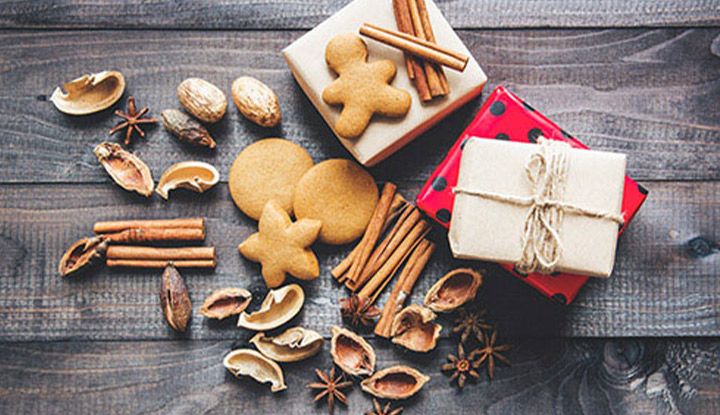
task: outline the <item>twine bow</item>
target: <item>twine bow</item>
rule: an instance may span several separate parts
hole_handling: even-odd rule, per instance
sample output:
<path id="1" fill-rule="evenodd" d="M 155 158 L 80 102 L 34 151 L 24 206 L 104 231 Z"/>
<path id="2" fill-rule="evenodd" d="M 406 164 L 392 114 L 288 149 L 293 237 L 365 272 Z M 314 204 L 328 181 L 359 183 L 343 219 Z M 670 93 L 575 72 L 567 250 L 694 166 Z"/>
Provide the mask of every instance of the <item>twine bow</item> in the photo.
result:
<path id="1" fill-rule="evenodd" d="M 563 217 L 566 213 L 604 220 L 609 220 L 620 224 L 624 222 L 622 215 L 605 212 L 600 212 L 562 201 L 567 175 L 569 161 L 568 150 L 570 146 L 565 142 L 539 137 L 538 142 L 538 151 L 532 155 L 525 167 L 527 177 L 533 188 L 533 194 L 529 196 L 517 196 L 455 187 L 452 192 L 475 196 L 500 202 L 529 207 L 525 220 L 522 241 L 522 257 L 516 264 L 516 269 L 525 274 L 536 272 L 547 274 L 553 273 L 561 257 L 563 248 L 559 233 Z"/>

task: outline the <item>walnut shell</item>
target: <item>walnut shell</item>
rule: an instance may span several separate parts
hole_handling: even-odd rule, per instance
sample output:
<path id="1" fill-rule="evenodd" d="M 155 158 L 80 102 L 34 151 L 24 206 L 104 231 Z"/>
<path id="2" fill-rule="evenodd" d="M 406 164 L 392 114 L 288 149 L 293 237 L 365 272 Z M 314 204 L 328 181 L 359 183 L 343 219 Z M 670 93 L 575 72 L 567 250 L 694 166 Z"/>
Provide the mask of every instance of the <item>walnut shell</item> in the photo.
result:
<path id="1" fill-rule="evenodd" d="M 199 311 L 203 315 L 208 318 L 223 319 L 230 316 L 239 314 L 245 310 L 252 300 L 252 295 L 248 290 L 241 288 L 223 288 L 214 291 L 207 297 Z"/>
<path id="2" fill-rule="evenodd" d="M 281 115 L 278 97 L 272 89 L 262 82 L 254 78 L 247 76 L 237 78 L 233 83 L 231 88 L 233 100 L 241 114 L 251 121 L 263 127 L 275 127 L 281 120 Z"/>
<path id="3" fill-rule="evenodd" d="M 259 331 L 271 330 L 280 326 L 286 323 L 299 313 L 304 303 L 304 292 L 298 284 L 290 284 L 280 288 L 269 291 L 260 308 L 256 311 L 249 314 L 243 311 L 238 320 L 238 327 Z"/>
<path id="4" fill-rule="evenodd" d="M 424 299 L 424 305 L 432 310 L 436 312 L 448 312 L 456 309 L 466 303 L 474 299 L 480 286 L 482 285 L 482 274 L 470 268 L 459 268 L 449 272 L 439 279 L 428 291 Z"/>
<path id="5" fill-rule="evenodd" d="M 362 390 L 376 397 L 381 398 L 396 400 L 409 398 L 418 392 L 430 378 L 412 367 L 401 365 L 397 365 L 379 371 L 370 377 L 361 382 L 361 386 Z"/>
<path id="6" fill-rule="evenodd" d="M 239 349 L 230 352 L 223 360 L 223 366 L 236 377 L 245 376 L 249 376 L 260 383 L 270 383 L 270 388 L 271 392 L 277 392 L 287 388 L 284 382 L 284 378 L 282 370 L 279 365 L 256 351 L 249 349 Z"/>
<path id="7" fill-rule="evenodd" d="M 360 376 L 369 375 L 373 373 L 376 361 L 376 356 L 372 347 L 360 336 L 349 330 L 335 326 L 330 330 L 332 331 L 331 348 L 330 353 L 335 364 L 346 373 L 356 376 Z"/>
<path id="8" fill-rule="evenodd" d="M 188 78 L 179 84 L 177 88 L 177 94 L 180 104 L 191 114 L 203 122 L 212 123 L 219 121 L 225 114 L 227 107 L 227 100 L 225 94 L 215 85 L 201 78 Z"/>
<path id="9" fill-rule="evenodd" d="M 273 337 L 267 336 L 263 333 L 256 334 L 250 341 L 263 355 L 277 362 L 296 362 L 310 357 L 316 354 L 321 350 L 324 343 L 323 337 L 318 333 L 314 331 L 300 327 L 293 327 L 286 330 L 282 333 Z"/>
<path id="10" fill-rule="evenodd" d="M 133 154 L 122 149 L 118 144 L 107 142 L 102 142 L 95 147 L 94 152 L 100 163 L 116 184 L 126 190 L 136 192 L 146 197 L 150 197 L 154 188 L 154 184 L 150 170 L 146 164 Z"/>
<path id="11" fill-rule="evenodd" d="M 58 265 L 58 273 L 63 277 L 76 273 L 95 263 L 99 259 L 104 258 L 108 243 L 104 236 L 94 236 L 96 237 L 83 238 L 73 243 L 63 255 Z"/>
<path id="12" fill-rule="evenodd" d="M 401 310 L 395 317 L 393 321 L 391 330 L 392 342 L 413 351 L 420 352 L 427 352 L 435 348 L 442 328 L 442 326 L 433 322 L 437 316 L 429 309 L 416 304 L 413 304 Z"/>
<path id="13" fill-rule="evenodd" d="M 85 115 L 95 113 L 108 108 L 118 101 L 124 93 L 125 87 L 125 81 L 124 77 L 120 72 L 114 71 L 104 71 L 92 74 L 87 74 L 68 82 L 63 85 L 65 93 L 60 87 L 56 88 L 49 99 L 59 111 L 72 115 Z"/>
<path id="14" fill-rule="evenodd" d="M 173 164 L 162 175 L 155 190 L 163 199 L 167 200 L 169 191 L 180 188 L 191 190 L 198 193 L 202 193 L 217 184 L 220 178 L 219 173 L 216 168 L 208 163 L 197 161 L 186 161 Z"/>

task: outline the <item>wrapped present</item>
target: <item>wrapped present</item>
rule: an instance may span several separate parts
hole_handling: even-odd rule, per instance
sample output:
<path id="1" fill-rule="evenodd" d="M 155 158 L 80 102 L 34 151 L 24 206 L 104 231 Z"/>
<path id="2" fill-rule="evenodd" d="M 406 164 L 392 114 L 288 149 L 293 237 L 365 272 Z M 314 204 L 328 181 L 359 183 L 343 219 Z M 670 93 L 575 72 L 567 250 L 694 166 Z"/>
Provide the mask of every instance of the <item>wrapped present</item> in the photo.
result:
<path id="1" fill-rule="evenodd" d="M 322 93 L 337 77 L 327 66 L 325 53 L 328 42 L 338 34 L 357 33 L 361 25 L 367 22 L 384 28 L 397 29 L 392 0 L 355 0 L 284 49 L 283 53 L 287 63 L 299 85 L 346 149 L 363 165 L 372 166 L 395 152 L 458 108 L 480 94 L 487 80 L 483 71 L 432 0 L 424 1 L 437 44 L 470 57 L 463 71 L 445 70 L 449 92 L 446 96 L 423 103 L 407 74 L 403 52 L 370 39 L 364 39 L 368 49 L 368 61 L 389 60 L 393 62 L 397 70 L 392 86 L 408 92 L 411 97 L 410 109 L 404 117 L 390 118 L 374 115 L 368 126 L 358 138 L 350 139 L 342 138 L 334 128 L 341 112 L 339 107 L 329 105 L 323 100 Z"/>
<path id="2" fill-rule="evenodd" d="M 557 271 L 600 277 L 609 277 L 614 264 L 618 228 L 624 221 L 620 210 L 624 185 L 626 158 L 623 154 L 575 149 L 564 142 L 542 138 L 537 144 L 471 138 L 464 147 L 455 193 L 454 209 L 449 234 L 450 247 L 455 257 L 513 264 L 522 273 L 541 272 L 547 274 Z"/>
<path id="3" fill-rule="evenodd" d="M 535 142 L 539 136 L 565 141 L 575 148 L 588 149 L 585 145 L 558 126 L 521 99 L 503 87 L 498 87 L 489 96 L 474 119 L 456 141 L 443 161 L 428 179 L 417 197 L 417 206 L 444 227 L 449 227 L 454 201 L 452 190 L 457 183 L 459 168 L 463 145 L 469 137 L 474 136 L 521 142 Z M 564 304 L 568 304 L 574 300 L 582 286 L 587 282 L 587 276 L 557 272 L 554 276 L 537 273 L 526 275 L 516 271 L 511 264 L 503 264 L 504 268 L 539 291 L 544 295 Z M 626 175 L 621 209 L 624 215 L 625 223 L 620 229 L 620 234 L 626 228 L 647 197 L 648 191 Z"/>

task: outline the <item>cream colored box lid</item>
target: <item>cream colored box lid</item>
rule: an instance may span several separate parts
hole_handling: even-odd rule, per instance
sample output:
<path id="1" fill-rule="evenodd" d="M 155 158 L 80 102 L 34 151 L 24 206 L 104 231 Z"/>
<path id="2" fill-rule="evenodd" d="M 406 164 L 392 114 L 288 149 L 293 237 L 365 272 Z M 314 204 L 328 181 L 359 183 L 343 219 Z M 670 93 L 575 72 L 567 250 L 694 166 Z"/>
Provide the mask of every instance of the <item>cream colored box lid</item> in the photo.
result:
<path id="1" fill-rule="evenodd" d="M 469 194 L 456 193 L 450 229 L 448 236 L 453 255 L 458 258 L 475 259 L 505 263 L 518 263 L 522 254 L 522 240 L 526 217 L 529 207 L 484 198 Z M 538 145 L 490 139 L 473 138 L 467 142 L 463 150 L 457 187 L 474 191 L 490 192 L 511 196 L 524 197 L 533 195 L 533 188 L 527 177 L 525 167 L 531 155 L 538 150 Z M 622 202 L 627 157 L 623 154 L 570 148 L 567 177 L 564 185 L 563 202 L 594 211 L 619 215 Z M 566 213 L 563 217 L 559 230 L 562 252 L 556 271 L 599 277 L 608 277 L 613 269 L 618 233 L 618 224 L 610 220 L 598 219 L 576 214 Z"/>
<path id="2" fill-rule="evenodd" d="M 480 93 L 487 80 L 486 76 L 475 59 L 471 57 L 464 72 L 458 72 L 445 68 L 450 91 L 449 96 L 433 100 L 428 104 L 422 104 L 416 91 L 406 73 L 403 52 L 363 37 L 369 49 L 369 61 L 388 59 L 396 64 L 397 74 L 391 85 L 409 92 L 412 97 L 412 104 L 408 114 L 403 118 L 386 118 L 375 116 L 362 136 L 354 140 L 338 139 L 358 161 L 365 165 L 374 165 L 408 143 L 420 134 Z M 367 22 L 395 30 L 396 26 L 392 6 L 392 0 L 355 0 L 283 50 L 284 56 L 293 74 L 303 90 L 332 129 L 340 113 L 340 107 L 329 106 L 322 101 L 322 91 L 337 77 L 326 65 L 324 54 L 326 46 L 330 39 L 340 33 L 357 33 L 361 24 Z M 428 12 L 437 42 L 444 47 L 472 56 L 468 50 L 443 16 L 432 0 L 426 0 Z"/>

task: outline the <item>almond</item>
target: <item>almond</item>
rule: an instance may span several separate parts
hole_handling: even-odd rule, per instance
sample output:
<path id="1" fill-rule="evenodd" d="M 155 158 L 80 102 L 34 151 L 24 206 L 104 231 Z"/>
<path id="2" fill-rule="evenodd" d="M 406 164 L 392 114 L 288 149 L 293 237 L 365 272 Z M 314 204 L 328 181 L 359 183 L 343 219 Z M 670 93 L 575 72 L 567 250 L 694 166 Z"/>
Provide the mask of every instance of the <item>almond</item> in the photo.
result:
<path id="1" fill-rule="evenodd" d="M 191 114 L 203 122 L 212 123 L 219 121 L 225 114 L 227 107 L 227 100 L 225 95 L 218 87 L 207 81 L 199 78 L 189 78 L 181 82 L 177 89 L 177 93 L 180 104 Z"/>
<path id="2" fill-rule="evenodd" d="M 275 127 L 281 120 L 281 113 L 278 98 L 274 91 L 262 82 L 252 77 L 244 76 L 236 79 L 231 86 L 233 100 L 241 114 L 251 121 L 263 127 Z"/>

